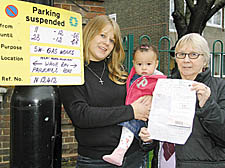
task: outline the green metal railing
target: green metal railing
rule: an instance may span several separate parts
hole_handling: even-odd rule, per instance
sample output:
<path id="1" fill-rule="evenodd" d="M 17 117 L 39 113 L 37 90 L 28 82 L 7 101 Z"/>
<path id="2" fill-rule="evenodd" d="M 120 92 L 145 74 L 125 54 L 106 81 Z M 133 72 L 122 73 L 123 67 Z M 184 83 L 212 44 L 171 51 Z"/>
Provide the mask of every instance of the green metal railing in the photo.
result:
<path id="1" fill-rule="evenodd" d="M 222 51 L 224 50 L 223 46 L 223 42 L 220 40 L 215 40 L 213 44 L 213 51 L 211 52 L 212 56 L 211 62 L 210 65 L 212 73 L 212 76 L 216 76 L 215 71 L 215 63 L 217 66 L 217 63 L 220 70 L 219 73 L 219 77 L 223 79 L 225 75 L 224 62 L 225 53 Z M 175 51 L 171 49 L 171 41 L 169 37 L 165 36 L 164 36 L 162 37 L 161 37 L 158 43 L 159 59 L 158 57 L 159 61 L 158 69 L 160 69 L 162 65 L 161 59 L 162 55 L 167 58 L 167 76 L 170 76 L 171 72 L 170 66 L 171 64 L 171 54 L 175 53 L 173 52 Z M 123 40 L 123 46 L 125 51 L 126 57 L 126 59 L 125 64 L 128 70 L 129 73 L 133 65 L 132 63 L 134 47 L 134 38 L 133 34 L 129 34 L 129 35 L 124 37 Z M 147 35 L 143 35 L 139 37 L 139 45 L 142 44 L 142 43 L 145 38 L 150 45 L 151 43 L 151 38 Z M 220 56 L 220 60 L 219 63 L 214 61 L 216 56 Z M 218 43 L 220 44 L 220 51 L 216 51 L 215 48 Z"/>
<path id="2" fill-rule="evenodd" d="M 213 51 L 211 52 L 212 56 L 212 65 L 211 63 L 212 67 L 212 73 L 213 77 L 215 75 L 214 70 L 215 72 L 215 57 L 218 55 L 220 55 L 220 71 L 219 75 L 220 73 L 220 78 L 223 78 L 224 70 L 224 64 L 223 59 L 224 61 L 223 56 L 224 58 L 223 46 L 223 42 L 220 40 L 215 40 L 213 44 Z M 215 49 L 217 43 L 221 44 L 220 45 L 220 52 L 216 52 Z"/>
<path id="3" fill-rule="evenodd" d="M 143 40 L 146 39 L 147 39 L 147 40 L 149 44 L 148 45 L 152 44 L 151 43 L 151 38 L 147 35 L 142 35 L 141 37 L 140 35 L 139 41 L 139 45 L 143 44 Z"/>
<path id="4" fill-rule="evenodd" d="M 167 53 L 168 63 L 168 72 L 167 74 L 169 77 L 170 73 L 170 64 L 171 58 L 170 56 L 171 52 L 174 52 L 174 50 L 171 50 L 171 44 L 170 39 L 166 36 L 164 36 L 160 38 L 158 47 L 159 53 L 159 62 L 158 69 L 160 69 L 160 62 L 161 64 L 160 59 L 160 57 L 161 53 L 165 53 L 163 52 Z M 167 49 L 162 49 L 162 42 L 165 41 L 166 39 L 168 46 L 167 44 Z"/>
<path id="5" fill-rule="evenodd" d="M 132 61 L 133 59 L 134 42 L 134 36 L 132 34 L 128 34 L 130 35 L 124 37 L 123 40 L 123 46 L 125 53 L 126 57 L 125 62 L 125 64 L 128 70 L 129 73 L 133 65 Z"/>

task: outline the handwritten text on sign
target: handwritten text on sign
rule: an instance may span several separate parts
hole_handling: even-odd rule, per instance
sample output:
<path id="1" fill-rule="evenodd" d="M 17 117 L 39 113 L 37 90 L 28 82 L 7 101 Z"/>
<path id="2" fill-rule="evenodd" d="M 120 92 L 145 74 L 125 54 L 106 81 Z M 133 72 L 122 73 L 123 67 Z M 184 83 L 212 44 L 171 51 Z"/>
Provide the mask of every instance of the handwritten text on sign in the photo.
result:
<path id="1" fill-rule="evenodd" d="M 80 50 L 68 49 L 64 48 L 52 47 L 43 46 L 31 45 L 30 48 L 30 52 L 33 54 L 41 54 L 52 55 L 67 56 L 76 57 L 80 57 Z"/>
<path id="2" fill-rule="evenodd" d="M 53 44 L 57 44 L 69 46 L 74 46 L 79 47 L 80 45 L 80 34 L 76 32 L 60 30 L 61 29 L 55 29 L 43 27 L 35 26 L 31 26 L 30 29 L 30 35 L 31 39 L 29 39 L 33 42 L 46 43 Z"/>
<path id="3" fill-rule="evenodd" d="M 80 73 L 80 67 L 81 69 L 80 61 L 76 59 L 69 59 L 53 57 L 36 57 L 32 56 L 31 59 L 31 67 L 30 71 L 33 73 L 45 73 L 62 74 L 71 74 Z"/>

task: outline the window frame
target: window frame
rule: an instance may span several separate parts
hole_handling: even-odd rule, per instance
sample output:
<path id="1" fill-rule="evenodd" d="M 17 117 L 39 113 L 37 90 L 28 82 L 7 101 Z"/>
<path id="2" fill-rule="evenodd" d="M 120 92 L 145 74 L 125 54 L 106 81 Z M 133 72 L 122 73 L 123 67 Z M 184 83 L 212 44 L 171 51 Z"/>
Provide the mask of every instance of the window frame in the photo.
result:
<path id="1" fill-rule="evenodd" d="M 214 21 L 216 18 L 215 19 L 216 15 L 215 13 L 210 19 L 209 21 L 208 19 L 206 26 L 220 28 L 222 28 L 222 9 L 220 9 L 217 13 L 219 12 L 220 14 L 220 21 L 219 19 L 220 24 L 215 24 L 214 22 L 216 21 Z M 212 23 L 209 22 L 211 19 Z"/>

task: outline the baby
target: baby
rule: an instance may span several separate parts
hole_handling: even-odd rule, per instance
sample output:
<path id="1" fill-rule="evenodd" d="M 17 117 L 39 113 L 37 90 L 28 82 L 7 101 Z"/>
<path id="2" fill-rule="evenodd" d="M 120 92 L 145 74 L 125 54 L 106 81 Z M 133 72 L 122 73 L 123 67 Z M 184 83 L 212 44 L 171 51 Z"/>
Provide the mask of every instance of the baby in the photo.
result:
<path id="1" fill-rule="evenodd" d="M 127 91 L 126 104 L 131 104 L 135 100 L 140 97 L 146 95 L 152 95 L 154 89 L 158 78 L 167 78 L 159 71 L 155 69 L 158 67 L 158 50 L 153 46 L 145 45 L 141 45 L 135 49 L 133 57 L 133 66 L 129 75 L 127 82 Z M 132 119 L 134 120 L 127 121 L 119 124 L 123 126 L 120 140 L 119 144 L 115 150 L 109 155 L 104 155 L 103 160 L 115 165 L 120 166 L 122 165 L 123 159 L 126 152 L 130 146 L 133 141 L 134 136 L 139 139 L 138 134 L 142 126 L 147 126 L 147 123 L 143 121 Z"/>

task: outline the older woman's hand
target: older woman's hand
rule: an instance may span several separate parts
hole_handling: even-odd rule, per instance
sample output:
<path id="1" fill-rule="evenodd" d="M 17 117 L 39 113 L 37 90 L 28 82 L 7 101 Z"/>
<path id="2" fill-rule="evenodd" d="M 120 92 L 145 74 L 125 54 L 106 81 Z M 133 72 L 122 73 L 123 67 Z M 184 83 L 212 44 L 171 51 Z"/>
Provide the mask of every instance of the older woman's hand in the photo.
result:
<path id="1" fill-rule="evenodd" d="M 139 133 L 139 135 L 142 141 L 147 142 L 152 142 L 152 139 L 150 139 L 150 134 L 147 129 L 146 127 L 142 127 Z"/>
<path id="2" fill-rule="evenodd" d="M 134 118 L 138 120 L 140 120 L 147 121 L 149 116 L 152 100 L 152 96 L 148 95 L 149 96 L 145 96 L 141 97 L 132 103 L 131 106 L 133 107 L 134 113 Z"/>
<path id="3" fill-rule="evenodd" d="M 203 107 L 206 102 L 210 96 L 211 94 L 211 89 L 207 86 L 205 84 L 198 82 L 196 82 L 192 84 L 192 90 L 195 90 L 197 94 L 197 97 L 199 101 L 199 106 L 202 107 Z"/>

